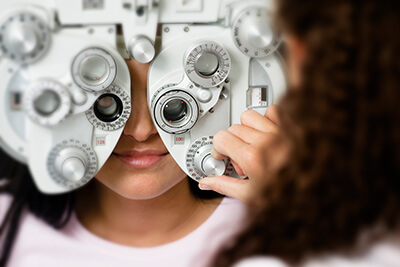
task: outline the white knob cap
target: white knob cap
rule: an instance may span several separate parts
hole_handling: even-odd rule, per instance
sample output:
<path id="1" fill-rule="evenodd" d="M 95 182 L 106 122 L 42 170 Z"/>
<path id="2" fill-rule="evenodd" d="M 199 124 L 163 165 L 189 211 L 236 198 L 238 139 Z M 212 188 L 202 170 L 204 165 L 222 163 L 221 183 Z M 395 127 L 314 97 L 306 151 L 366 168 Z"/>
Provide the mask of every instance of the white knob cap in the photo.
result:
<path id="1" fill-rule="evenodd" d="M 64 178 L 69 180 L 72 181 L 78 181 L 82 179 L 85 175 L 86 171 L 86 167 L 83 161 L 80 159 L 76 157 L 70 157 L 65 160 L 62 164 L 61 169 L 61 173 Z"/>
<path id="2" fill-rule="evenodd" d="M 271 45 L 274 39 L 274 33 L 268 23 L 262 23 L 258 22 L 258 23 L 251 24 L 253 25 L 248 29 L 248 39 L 251 44 L 255 47 L 259 49 L 262 49 L 267 47 Z"/>
<path id="3" fill-rule="evenodd" d="M 207 176 L 220 176 L 224 174 L 226 169 L 226 166 L 224 161 L 215 159 L 210 155 L 208 155 L 203 159 L 202 164 L 202 169 Z"/>
<path id="4" fill-rule="evenodd" d="M 202 171 L 205 175 L 210 176 L 220 176 L 224 174 L 226 169 L 226 165 L 224 161 L 215 159 L 211 156 L 211 152 L 214 146 L 210 145 L 204 145 L 197 151 L 195 157 L 194 162 L 197 168 Z"/>
<path id="5" fill-rule="evenodd" d="M 137 61 L 141 63 L 147 63 L 151 61 L 154 58 L 155 54 L 155 49 L 153 45 L 150 41 L 150 40 L 145 37 L 134 37 L 130 42 L 129 47 L 128 45 L 128 50 L 131 56 Z"/>
<path id="6" fill-rule="evenodd" d="M 214 74 L 218 69 L 219 65 L 219 61 L 218 57 L 214 54 L 212 53 L 206 52 L 202 54 L 201 54 L 199 58 L 197 60 L 194 65 L 195 69 L 202 75 L 206 76 L 210 76 Z"/>
<path id="7" fill-rule="evenodd" d="M 27 55 L 34 52 L 38 47 L 39 42 L 37 34 L 34 29 L 28 25 L 24 24 L 15 24 L 11 26 L 8 32 L 8 36 L 6 38 L 6 46 L 11 50 L 16 53 L 20 55 Z"/>

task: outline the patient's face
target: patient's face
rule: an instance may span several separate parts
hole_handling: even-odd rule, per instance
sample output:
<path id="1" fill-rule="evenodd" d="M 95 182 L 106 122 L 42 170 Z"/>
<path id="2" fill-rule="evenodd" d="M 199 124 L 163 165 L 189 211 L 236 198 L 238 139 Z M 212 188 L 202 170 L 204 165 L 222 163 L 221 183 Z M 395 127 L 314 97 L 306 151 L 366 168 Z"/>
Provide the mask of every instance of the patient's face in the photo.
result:
<path id="1" fill-rule="evenodd" d="M 121 137 L 117 145 L 112 154 L 96 176 L 97 180 L 110 189 L 122 196 L 132 199 L 150 199 L 159 196 L 186 178 L 185 173 L 181 170 L 168 152 L 156 130 L 151 117 L 147 103 L 147 75 L 150 64 L 143 64 L 131 59 L 126 62 L 130 70 L 131 82 L 132 112 Z"/>

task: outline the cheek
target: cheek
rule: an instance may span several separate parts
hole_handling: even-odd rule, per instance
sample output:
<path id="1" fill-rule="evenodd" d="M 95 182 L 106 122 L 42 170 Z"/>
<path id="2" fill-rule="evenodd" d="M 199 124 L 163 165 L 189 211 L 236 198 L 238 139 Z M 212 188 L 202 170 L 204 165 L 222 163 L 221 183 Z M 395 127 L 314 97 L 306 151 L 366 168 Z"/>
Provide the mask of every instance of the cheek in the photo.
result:
<path id="1" fill-rule="evenodd" d="M 140 200 L 156 198 L 170 189 L 186 178 L 186 174 L 180 169 L 170 155 L 167 155 L 158 165 L 153 168 L 147 169 L 130 169 L 123 165 L 115 156 L 111 156 L 103 167 L 96 176 L 97 180 L 102 183 L 105 187 L 126 198 Z"/>

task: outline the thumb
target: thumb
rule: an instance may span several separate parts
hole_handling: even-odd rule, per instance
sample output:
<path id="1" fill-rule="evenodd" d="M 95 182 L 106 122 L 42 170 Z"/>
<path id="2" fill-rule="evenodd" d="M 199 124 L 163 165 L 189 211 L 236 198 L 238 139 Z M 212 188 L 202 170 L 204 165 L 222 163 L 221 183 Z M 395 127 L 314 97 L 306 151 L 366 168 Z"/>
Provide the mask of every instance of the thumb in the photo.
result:
<path id="1" fill-rule="evenodd" d="M 247 204 L 249 199 L 249 179 L 244 180 L 230 177 L 226 176 L 220 176 L 216 177 L 207 177 L 199 181 L 199 188 L 203 190 L 212 190 L 217 192 L 223 195 L 229 196 L 237 199 Z"/>

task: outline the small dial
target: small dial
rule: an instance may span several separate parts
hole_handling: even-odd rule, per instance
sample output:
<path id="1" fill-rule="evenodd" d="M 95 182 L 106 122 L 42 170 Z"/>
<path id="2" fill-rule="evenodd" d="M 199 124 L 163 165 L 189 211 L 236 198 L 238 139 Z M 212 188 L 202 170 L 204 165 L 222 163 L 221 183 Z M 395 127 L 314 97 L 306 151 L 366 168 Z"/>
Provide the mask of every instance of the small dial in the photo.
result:
<path id="1" fill-rule="evenodd" d="M 232 28 L 233 30 L 233 38 L 236 45 L 243 53 L 251 57 L 264 57 L 274 52 L 279 46 L 281 42 L 280 38 L 274 30 L 271 24 L 270 14 L 267 9 L 259 7 L 250 7 L 242 12 L 235 21 Z"/>
<path id="2" fill-rule="evenodd" d="M 190 49 L 187 52 L 184 58 L 184 68 L 186 74 L 192 82 L 204 88 L 217 87 L 226 80 L 229 74 L 231 66 L 231 62 L 230 55 L 222 45 L 212 41 L 203 41 L 196 44 Z"/>
<path id="3" fill-rule="evenodd" d="M 92 125 L 97 128 L 106 131 L 114 131 L 124 127 L 129 118 L 131 111 L 131 103 L 129 95 L 125 91 L 115 85 L 111 85 L 108 89 L 104 90 L 89 110 L 86 111 L 87 118 Z"/>
<path id="4" fill-rule="evenodd" d="M 43 80 L 34 83 L 31 85 L 24 95 L 24 103 L 26 111 L 30 119 L 41 125 L 50 126 L 58 124 L 68 116 L 71 110 L 71 98 L 66 88 L 60 83 L 50 80 Z"/>
<path id="5" fill-rule="evenodd" d="M 30 63 L 40 58 L 46 51 L 50 43 L 50 30 L 44 21 L 34 14 L 26 12 L 21 12 L 8 17 L 0 26 L 0 49 L 5 56 L 20 63 Z"/>
<path id="6" fill-rule="evenodd" d="M 206 136 L 198 139 L 190 145 L 186 155 L 186 166 L 190 177 L 198 181 L 208 176 L 216 176 L 225 175 L 229 176 L 235 171 L 229 159 L 219 160 L 214 159 L 211 155 L 212 147 L 212 142 L 213 136 Z"/>
<path id="7" fill-rule="evenodd" d="M 117 67 L 114 58 L 106 51 L 102 49 L 98 48 L 90 48 L 85 50 L 78 54 L 74 61 L 72 65 L 72 72 L 74 80 L 78 86 L 85 90 L 92 91 L 100 91 L 104 90 L 111 85 L 114 81 L 116 77 L 117 73 Z"/>
<path id="8" fill-rule="evenodd" d="M 70 139 L 71 140 L 66 140 L 54 147 L 49 154 L 47 162 L 47 168 L 50 175 L 56 183 L 69 189 L 74 189 L 82 186 L 93 178 L 97 171 L 97 157 L 90 145 L 83 143 L 78 140 Z"/>

